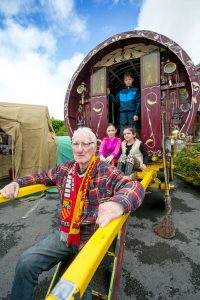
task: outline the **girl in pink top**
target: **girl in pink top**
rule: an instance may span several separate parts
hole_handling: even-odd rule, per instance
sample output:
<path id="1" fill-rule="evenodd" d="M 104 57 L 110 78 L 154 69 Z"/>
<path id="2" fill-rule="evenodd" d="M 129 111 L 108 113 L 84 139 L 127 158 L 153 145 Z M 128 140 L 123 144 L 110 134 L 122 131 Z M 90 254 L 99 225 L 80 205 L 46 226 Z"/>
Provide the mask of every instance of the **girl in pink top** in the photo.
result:
<path id="1" fill-rule="evenodd" d="M 100 160 L 104 161 L 108 163 L 114 163 L 114 159 L 118 159 L 120 154 L 121 148 L 121 139 L 118 137 L 116 135 L 117 130 L 113 124 L 108 124 L 107 129 L 106 127 L 106 132 L 108 136 L 104 138 L 100 146 L 99 151 Z"/>

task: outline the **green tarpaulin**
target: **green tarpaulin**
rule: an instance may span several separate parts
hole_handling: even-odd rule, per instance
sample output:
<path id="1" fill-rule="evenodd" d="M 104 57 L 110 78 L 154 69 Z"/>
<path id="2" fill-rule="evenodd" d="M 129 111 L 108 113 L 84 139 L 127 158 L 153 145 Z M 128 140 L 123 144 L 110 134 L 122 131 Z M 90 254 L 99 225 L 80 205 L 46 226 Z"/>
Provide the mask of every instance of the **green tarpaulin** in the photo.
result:
<path id="1" fill-rule="evenodd" d="M 57 141 L 58 145 L 57 165 L 68 160 L 74 159 L 71 145 L 71 140 L 69 136 L 56 136 Z M 57 192 L 57 188 L 54 188 L 47 191 L 47 192 L 51 193 L 55 193 Z"/>
<path id="2" fill-rule="evenodd" d="M 59 164 L 66 161 L 67 160 L 69 160 L 73 159 L 73 154 L 71 144 L 71 140 L 69 136 L 56 136 L 56 137 L 58 144 L 58 149 L 57 164 Z"/>

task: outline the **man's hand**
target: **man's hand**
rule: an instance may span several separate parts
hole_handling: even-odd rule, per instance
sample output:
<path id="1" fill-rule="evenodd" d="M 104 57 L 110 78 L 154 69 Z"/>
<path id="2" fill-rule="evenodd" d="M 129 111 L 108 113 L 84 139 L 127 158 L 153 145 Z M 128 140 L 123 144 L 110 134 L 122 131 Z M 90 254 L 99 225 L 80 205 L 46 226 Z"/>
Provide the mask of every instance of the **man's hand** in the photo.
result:
<path id="1" fill-rule="evenodd" d="M 138 121 L 139 117 L 136 115 L 134 115 L 133 118 L 134 121 Z"/>
<path id="2" fill-rule="evenodd" d="M 18 196 L 19 188 L 19 184 L 17 182 L 13 182 L 7 185 L 2 189 L 0 190 L 0 194 L 1 193 L 3 197 L 8 198 L 15 198 Z"/>
<path id="3" fill-rule="evenodd" d="M 105 202 L 100 204 L 99 206 L 98 215 L 96 222 L 100 227 L 104 227 L 108 224 L 114 219 L 116 219 L 120 217 L 123 213 L 123 207 L 118 203 L 111 201 L 107 202 Z"/>

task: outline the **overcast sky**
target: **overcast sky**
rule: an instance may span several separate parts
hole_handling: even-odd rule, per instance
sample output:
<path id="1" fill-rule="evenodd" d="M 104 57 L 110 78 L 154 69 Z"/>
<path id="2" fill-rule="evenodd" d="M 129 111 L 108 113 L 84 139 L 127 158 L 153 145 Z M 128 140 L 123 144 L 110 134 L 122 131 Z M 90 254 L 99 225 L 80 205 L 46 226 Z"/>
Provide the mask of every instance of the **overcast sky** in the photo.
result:
<path id="1" fill-rule="evenodd" d="M 48 105 L 50 116 L 63 120 L 64 100 L 68 84 L 75 70 L 90 50 L 109 37 L 115 34 L 136 29 L 151 30 L 163 34 L 177 42 L 189 55 L 195 64 L 200 63 L 200 0 L 194 0 L 86 0 L 0 0 L 0 102 L 13 102 Z"/>

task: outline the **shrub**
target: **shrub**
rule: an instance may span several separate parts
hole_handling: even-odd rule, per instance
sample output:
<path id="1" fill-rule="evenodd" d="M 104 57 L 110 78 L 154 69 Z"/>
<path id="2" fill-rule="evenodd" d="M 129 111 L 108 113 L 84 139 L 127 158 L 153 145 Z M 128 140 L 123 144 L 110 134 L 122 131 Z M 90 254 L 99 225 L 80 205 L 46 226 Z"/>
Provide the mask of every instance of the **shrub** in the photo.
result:
<path id="1" fill-rule="evenodd" d="M 200 186 L 200 144 L 187 144 L 181 151 L 177 153 L 176 160 L 176 169 L 178 173 L 182 174 L 187 182 L 191 183 L 196 186 Z"/>
<path id="2" fill-rule="evenodd" d="M 68 133 L 63 120 L 57 120 L 52 117 L 51 119 L 53 128 L 55 132 L 56 136 L 64 136 L 68 135 Z"/>

